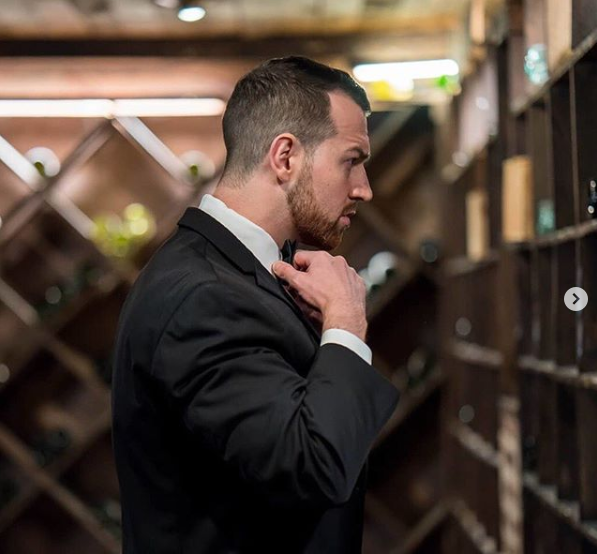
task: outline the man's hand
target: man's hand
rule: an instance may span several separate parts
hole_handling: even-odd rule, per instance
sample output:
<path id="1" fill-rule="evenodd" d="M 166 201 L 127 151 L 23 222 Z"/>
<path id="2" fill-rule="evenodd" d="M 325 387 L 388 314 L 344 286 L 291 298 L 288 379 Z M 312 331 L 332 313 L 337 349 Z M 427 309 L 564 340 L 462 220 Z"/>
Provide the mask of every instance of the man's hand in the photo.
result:
<path id="1" fill-rule="evenodd" d="M 366 287 L 363 280 L 342 256 L 333 256 L 323 251 L 308 251 L 303 250 L 295 252 L 294 267 L 282 261 L 275 262 L 272 266 L 275 275 L 285 280 L 293 291 L 298 294 L 307 305 L 321 313 L 322 323 L 322 331 L 332 328 L 343 329 L 353 333 L 364 341 L 367 329 L 366 312 Z"/>

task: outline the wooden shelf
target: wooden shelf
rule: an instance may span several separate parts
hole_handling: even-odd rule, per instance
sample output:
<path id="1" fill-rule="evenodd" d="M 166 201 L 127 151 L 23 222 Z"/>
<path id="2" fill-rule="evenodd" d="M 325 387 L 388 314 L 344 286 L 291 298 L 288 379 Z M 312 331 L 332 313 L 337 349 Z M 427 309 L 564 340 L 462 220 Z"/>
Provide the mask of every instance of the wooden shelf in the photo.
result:
<path id="1" fill-rule="evenodd" d="M 0 512 L 0 534 L 4 542 L 12 540 L 12 531 L 19 533 L 25 521 L 50 539 L 51 533 L 43 514 L 53 508 L 61 508 L 83 552 L 86 539 L 112 554 L 121 552 L 120 540 L 104 527 L 90 506 L 73 491 L 84 493 L 89 475 L 78 464 L 91 464 L 98 451 L 111 463 L 105 442 L 111 423 L 109 387 L 101 377 L 94 361 L 108 356 L 121 302 L 127 289 L 137 278 L 140 266 L 151 256 L 154 248 L 171 233 L 182 210 L 202 192 L 186 178 L 186 166 L 140 119 L 121 118 L 86 127 L 80 138 L 69 137 L 68 156 L 61 160 L 61 170 L 55 177 L 45 178 L 13 148 L 25 170 L 24 192 L 19 189 L 8 210 L 3 211 L 0 232 L 0 253 L 3 257 L 3 271 L 0 286 L 4 332 L 14 344 L 3 344 L 3 361 L 10 373 L 6 386 L 17 396 L 7 397 L 6 419 L 0 426 L 0 449 L 6 462 L 8 479 L 15 471 L 20 492 Z M 96 214 L 119 213 L 132 202 L 142 202 L 154 215 L 157 227 L 155 237 L 135 255 L 134 261 L 113 259 L 103 254 L 91 239 Z M 48 465 L 42 468 L 36 460 L 37 430 L 42 436 L 48 424 L 63 426 L 73 443 L 53 460 L 51 454 L 45 459 Z M 44 293 L 51 286 L 60 287 L 62 305 L 53 307 L 44 303 Z M 38 410 L 41 423 L 32 417 L 30 426 L 19 421 L 19 406 Z M 38 372 L 55 380 L 46 388 L 34 379 Z M 37 139 L 33 124 L 29 136 L 18 138 L 27 141 Z M 112 499 L 118 501 L 117 485 L 110 483 Z M 43 144 L 53 149 L 52 136 L 43 136 Z M 20 169 L 7 159 L 7 173 Z M 100 271 L 100 279 L 86 271 L 89 267 Z M 85 497 L 90 502 L 95 502 L 94 496 Z"/>
<path id="2" fill-rule="evenodd" d="M 367 492 L 365 499 L 365 512 L 373 519 L 384 528 L 385 531 L 391 539 L 393 544 L 397 544 L 400 539 L 400 533 L 402 525 L 384 503 L 380 500 L 371 492 Z"/>
<path id="3" fill-rule="evenodd" d="M 47 483 L 46 489 L 57 502 L 100 544 L 111 554 L 121 554 L 121 548 L 120 541 L 113 536 L 109 531 L 105 529 L 92 512 L 83 502 L 67 489 L 63 487 L 55 481 L 51 480 Z"/>
<path id="4" fill-rule="evenodd" d="M 5 506 L 0 512 L 0 535 L 14 522 L 41 493 L 42 491 L 38 485 L 29 483 L 26 489 L 22 491 Z"/>
<path id="5" fill-rule="evenodd" d="M 454 420 L 449 426 L 449 430 L 453 437 L 457 439 L 462 446 L 478 460 L 497 469 L 499 465 L 499 455 L 495 448 L 480 435 L 471 429 L 466 425 Z"/>
<path id="6" fill-rule="evenodd" d="M 448 347 L 448 353 L 460 360 L 481 367 L 486 367 L 490 369 L 499 370 L 503 363 L 503 355 L 496 350 L 460 340 L 451 340 Z"/>
<path id="7" fill-rule="evenodd" d="M 105 396 L 108 399 L 110 393 L 108 388 L 98 375 L 96 368 L 92 361 L 84 355 L 68 346 L 52 335 L 46 334 L 44 337 L 44 346 L 76 377 L 86 384 L 89 388 L 97 394 Z"/>
<path id="8" fill-rule="evenodd" d="M 411 226 L 403 233 L 398 230 L 411 216 L 408 206 L 417 198 L 426 203 L 427 193 L 435 188 L 435 182 L 427 177 L 433 172 L 434 124 L 427 107 L 418 107 L 405 117 L 404 110 L 388 114 L 386 121 L 371 134 L 372 158 L 368 173 L 374 192 L 374 201 L 359 207 L 359 214 L 354 231 L 365 229 L 358 241 L 347 236 L 349 241 L 342 253 L 353 259 L 355 267 L 362 267 L 372 253 L 388 249 L 398 257 L 394 274 L 367 299 L 367 318 L 369 322 L 369 345 L 374 353 L 374 362 L 402 394 L 397 407 L 378 436 L 372 448 L 369 470 L 369 490 L 366 503 L 365 551 L 368 547 L 377 552 L 389 552 L 400 544 L 431 504 L 440 500 L 438 449 L 429 449 L 428 442 L 439 443 L 439 418 L 442 377 L 434 372 L 437 328 L 435 321 L 439 263 L 424 261 L 420 248 L 424 241 L 438 239 L 434 224 L 436 215 L 433 204 L 427 204 L 416 226 Z M 388 491 L 407 487 L 407 491 L 400 499 L 389 497 Z M 420 484 L 426 499 L 411 493 L 411 482 Z M 399 447 L 402 436 L 409 437 L 409 448 Z"/>
<path id="9" fill-rule="evenodd" d="M 580 224 L 563 228 L 540 236 L 528 241 L 515 243 L 503 243 L 499 248 L 507 251 L 521 251 L 530 250 L 534 248 L 542 248 L 560 245 L 569 242 L 597 233 L 597 220 L 580 223 Z M 471 267 L 467 266 L 466 261 L 468 258 L 461 259 L 455 259 L 458 268 L 461 267 L 466 268 L 461 272 L 474 271 L 477 265 L 483 267 L 485 259 L 478 262 L 471 262 Z M 456 275 L 460 272 L 455 271 Z M 488 263 L 492 262 L 491 258 Z"/>
<path id="10" fill-rule="evenodd" d="M 500 251 L 509 252 L 517 252 L 526 253 L 533 249 L 535 245 L 534 245 L 532 241 L 521 241 L 519 242 L 503 242 L 500 246 Z"/>
<path id="11" fill-rule="evenodd" d="M 487 128 L 476 118 L 478 106 L 455 99 L 446 128 L 448 151 L 460 156 L 460 167 L 444 167 L 445 194 L 442 204 L 446 213 L 443 230 L 451 259 L 444 264 L 441 297 L 443 329 L 441 349 L 447 376 L 448 405 L 446 473 L 448 478 L 459 471 L 460 454 L 471 467 L 471 483 L 489 497 L 482 503 L 465 480 L 448 484 L 454 495 L 466 499 L 471 509 L 507 551 L 552 550 L 555 537 L 578 547 L 594 526 L 587 523 L 580 534 L 565 526 L 546 538 L 545 527 L 552 518 L 547 504 L 533 501 L 527 516 L 534 521 L 522 525 L 521 466 L 536 471 L 543 483 L 556 485 L 562 498 L 578 500 L 582 513 L 594 520 L 597 514 L 595 445 L 585 423 L 597 414 L 596 310 L 589 305 L 580 313 L 569 312 L 562 300 L 567 289 L 578 285 L 594 296 L 597 271 L 597 222 L 590 210 L 590 184 L 597 174 L 597 159 L 589 145 L 594 143 L 597 115 L 592 96 L 597 64 L 597 20 L 594 10 L 582 3 L 529 1 L 508 4 L 507 33 L 502 42 L 484 45 L 487 54 L 475 70 L 497 86 L 497 97 L 480 94 L 473 78 L 462 82 L 463 97 L 484 98 L 499 108 L 496 135 L 466 158 L 461 145 L 480 138 Z M 532 90 L 523 70 L 524 49 L 531 44 L 547 44 L 551 77 L 545 84 Z M 474 246 L 484 252 L 483 234 L 470 236 L 485 224 L 485 211 L 476 212 L 467 195 L 471 191 L 488 200 L 489 256 L 476 262 L 464 256 Z M 507 213 L 513 189 L 520 193 L 524 211 Z M 551 19 L 553 7 L 571 9 L 571 23 Z M 516 243 L 504 242 L 503 236 L 533 236 Z M 509 409 L 501 402 L 504 397 L 516 399 L 516 408 Z M 546 487 L 540 489 L 555 506 L 556 499 Z M 565 42 L 577 45 L 568 56 Z M 467 209 L 480 220 L 466 218 Z M 567 504 L 558 503 L 562 515 Z M 560 61 L 553 70 L 556 53 Z"/>
<path id="12" fill-rule="evenodd" d="M 101 435 L 109 431 L 111 426 L 111 411 L 109 407 L 93 424 L 87 431 L 87 434 L 74 445 L 62 456 L 47 469 L 40 469 L 33 460 L 34 470 L 33 483 L 22 493 L 10 502 L 8 506 L 0 511 L 0 534 L 34 501 L 45 488 L 34 476 L 43 475 L 46 481 L 50 479 L 58 480 L 94 443 Z M 30 475 L 32 470 L 30 455 L 27 451 L 27 447 L 18 440 L 8 429 L 0 425 L 0 447 L 7 455 L 12 456 L 13 462 L 25 472 Z"/>
<path id="13" fill-rule="evenodd" d="M 52 178 L 42 179 L 43 184 L 38 192 L 28 198 L 26 202 L 20 205 L 5 217 L 0 232 L 0 248 L 17 235 L 32 218 L 38 213 L 40 209 L 47 205 L 54 188 L 64 174 L 86 162 L 108 140 L 111 124 L 107 121 L 100 124 L 88 134 L 69 156 L 62 162 L 60 173 Z"/>
<path id="14" fill-rule="evenodd" d="M 464 153 L 467 157 L 466 163 L 458 165 L 454 163 L 450 163 L 443 167 L 441 170 L 442 179 L 447 186 L 457 186 L 462 180 L 464 176 L 480 158 L 485 157 L 488 149 L 496 144 L 498 140 L 497 135 L 492 135 L 487 137 L 485 143 L 478 148 L 475 152 L 469 153 Z"/>
<path id="15" fill-rule="evenodd" d="M 27 329 L 28 337 L 24 343 L 26 347 L 20 350 L 17 357 L 11 361 L 10 369 L 12 373 L 11 380 L 17 379 L 20 371 L 36 354 L 45 349 L 54 355 L 64 366 L 70 372 L 98 394 L 108 397 L 109 390 L 99 377 L 95 369 L 93 362 L 84 355 L 63 343 L 36 318 L 34 326 Z M 20 306 L 16 309 L 20 312 L 24 310 L 32 313 L 32 319 L 37 317 L 34 311 L 23 299 L 19 299 Z M 3 285 L 0 281 L 0 290 Z"/>
<path id="16" fill-rule="evenodd" d="M 415 554 L 427 538 L 443 524 L 450 513 L 450 509 L 445 501 L 441 501 L 438 505 L 433 508 L 413 529 L 400 547 L 392 550 L 390 554 Z"/>
<path id="17" fill-rule="evenodd" d="M 111 293 L 122 283 L 121 276 L 114 272 L 103 277 L 97 286 L 89 287 L 56 314 L 49 317 L 43 321 L 43 325 L 52 333 L 57 333 L 71 321 L 89 304 L 93 301 L 107 296 Z"/>
<path id="18" fill-rule="evenodd" d="M 385 284 L 381 286 L 367 306 L 367 318 L 369 322 L 379 315 L 396 296 L 410 283 L 417 273 L 413 271 L 405 274 L 395 276 L 388 280 Z"/>
<path id="19" fill-rule="evenodd" d="M 485 527 L 478 521 L 474 512 L 466 506 L 464 502 L 460 500 L 454 500 L 450 508 L 451 513 L 469 539 L 475 546 L 479 553 L 484 554 L 499 554 L 495 540 L 487 534 Z"/>
<path id="20" fill-rule="evenodd" d="M 495 251 L 490 251 L 487 256 L 479 260 L 472 260 L 471 258 L 464 256 L 456 257 L 445 261 L 443 267 L 443 272 L 446 277 L 456 277 L 472 273 L 486 268 L 487 267 L 498 263 L 499 259 L 499 252 Z"/>
<path id="21" fill-rule="evenodd" d="M 525 472 L 523 478 L 524 487 L 528 490 L 539 500 L 561 519 L 566 522 L 577 531 L 588 541 L 595 547 L 597 547 L 597 522 L 589 522 L 580 520 L 580 509 L 577 502 L 566 502 L 558 499 L 555 487 L 549 487 L 540 484 L 536 475 L 529 472 Z"/>
<path id="22" fill-rule="evenodd" d="M 597 232 L 597 221 L 587 221 L 574 226 L 566 227 L 545 235 L 536 238 L 532 243 L 537 247 L 544 247 L 553 246 L 564 243 L 573 241 L 580 238 L 593 234 Z"/>
<path id="23" fill-rule="evenodd" d="M 532 356 L 520 356 L 518 363 L 521 370 L 531 372 L 540 375 L 546 376 L 560 383 L 571 386 L 584 389 L 597 390 L 597 373 L 581 373 L 578 368 L 574 366 L 561 367 L 556 365 L 553 361 L 539 360 Z"/>
<path id="24" fill-rule="evenodd" d="M 553 86 L 557 82 L 592 49 L 597 45 L 597 29 L 583 40 L 581 44 L 565 59 L 560 64 L 552 73 L 549 79 L 539 88 L 530 95 L 511 104 L 510 109 L 511 114 L 515 117 L 519 117 L 529 110 L 532 105 L 542 99 Z"/>
<path id="25" fill-rule="evenodd" d="M 379 447 L 390 436 L 420 407 L 437 391 L 440 389 L 444 382 L 444 377 L 438 367 L 431 372 L 430 376 L 422 383 L 416 387 L 407 391 L 402 395 L 394 412 L 382 430 L 378 435 L 372 449 Z"/>
<path id="26" fill-rule="evenodd" d="M 4 426 L 0 424 L 0 449 L 19 467 L 30 477 L 34 487 L 27 492 L 22 500 L 18 501 L 18 505 L 8 512 L 3 517 L 1 521 L 4 529 L 29 505 L 42 490 L 47 493 L 57 502 L 94 537 L 97 541 L 105 547 L 108 552 L 115 554 L 120 554 L 120 544 L 99 522 L 85 504 L 81 501 L 71 492 L 66 489 L 56 480 L 56 476 L 39 467 L 36 463 L 27 447 Z M 72 463 L 80 452 L 75 452 L 68 463 Z"/>

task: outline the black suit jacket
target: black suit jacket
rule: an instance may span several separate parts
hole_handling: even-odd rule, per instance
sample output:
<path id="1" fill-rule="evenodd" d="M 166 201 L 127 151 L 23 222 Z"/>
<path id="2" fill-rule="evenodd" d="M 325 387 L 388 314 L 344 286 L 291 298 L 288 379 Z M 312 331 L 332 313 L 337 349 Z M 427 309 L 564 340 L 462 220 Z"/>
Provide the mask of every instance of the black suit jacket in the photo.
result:
<path id="1" fill-rule="evenodd" d="M 267 553 L 351 554 L 361 552 L 365 465 L 370 446 L 397 403 L 397 390 L 350 349 L 332 343 L 319 347 L 320 337 L 277 281 L 230 231 L 203 211 L 190 207 L 181 219 L 178 230 L 153 257 L 136 282 L 122 310 L 116 344 L 113 386 L 113 444 L 123 506 L 123 554 L 208 554 Z"/>

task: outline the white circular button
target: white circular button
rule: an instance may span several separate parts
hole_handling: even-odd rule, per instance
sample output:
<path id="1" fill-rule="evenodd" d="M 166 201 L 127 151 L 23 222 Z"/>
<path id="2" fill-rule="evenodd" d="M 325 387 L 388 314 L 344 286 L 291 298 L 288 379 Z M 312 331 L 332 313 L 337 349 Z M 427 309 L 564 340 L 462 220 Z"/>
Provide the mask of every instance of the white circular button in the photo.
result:
<path id="1" fill-rule="evenodd" d="M 585 308 L 588 302 L 588 296 L 585 290 L 579 287 L 572 287 L 565 293 L 564 300 L 565 304 L 567 308 L 573 311 L 579 311 Z"/>

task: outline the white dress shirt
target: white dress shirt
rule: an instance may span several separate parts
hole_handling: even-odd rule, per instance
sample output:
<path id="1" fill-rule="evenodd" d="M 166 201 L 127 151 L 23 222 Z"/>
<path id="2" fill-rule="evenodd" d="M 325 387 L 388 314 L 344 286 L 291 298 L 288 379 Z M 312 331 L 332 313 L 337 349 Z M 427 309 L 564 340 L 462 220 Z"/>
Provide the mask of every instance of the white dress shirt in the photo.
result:
<path id="1" fill-rule="evenodd" d="M 272 264 L 282 258 L 281 253 L 274 239 L 263 229 L 248 219 L 227 207 L 224 202 L 209 194 L 205 194 L 202 198 L 199 208 L 215 219 L 233 233 L 273 276 L 275 276 L 271 268 Z M 334 328 L 326 330 L 322 335 L 320 344 L 333 343 L 344 346 L 352 350 L 365 361 L 371 365 L 372 353 L 370 348 L 358 337 L 349 331 Z"/>

